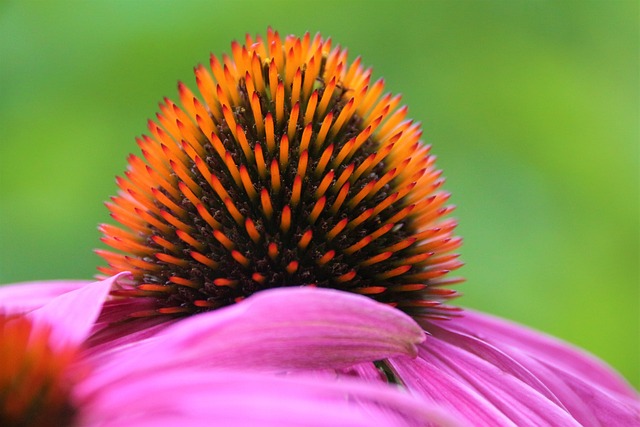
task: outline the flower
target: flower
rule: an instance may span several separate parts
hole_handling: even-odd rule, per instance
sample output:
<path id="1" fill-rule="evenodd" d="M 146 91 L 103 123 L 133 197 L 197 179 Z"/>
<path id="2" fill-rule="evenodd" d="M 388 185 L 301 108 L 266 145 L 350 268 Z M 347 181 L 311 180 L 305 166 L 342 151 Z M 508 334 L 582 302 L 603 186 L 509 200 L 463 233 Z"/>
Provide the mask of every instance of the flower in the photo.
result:
<path id="1" fill-rule="evenodd" d="M 194 317 L 164 330 L 153 338 L 121 347 L 113 346 L 106 352 L 89 352 L 85 343 L 113 283 L 115 278 L 82 286 L 62 283 L 53 284 L 51 289 L 76 288 L 61 293 L 38 307 L 24 310 L 6 300 L 0 306 L 0 353 L 3 362 L 0 368 L 0 418 L 3 426 L 80 426 L 209 425 L 212 418 L 220 425 L 355 425 L 424 425 L 431 422 L 450 422 L 450 417 L 416 398 L 384 384 L 369 384 L 347 379 L 342 381 L 299 374 L 277 376 L 269 373 L 278 368 L 313 365 L 318 368 L 339 368 L 374 358 L 416 354 L 415 344 L 425 339 L 420 327 L 401 313 L 364 298 L 334 291 L 308 288 L 287 291 L 273 290 L 248 298 L 243 304 Z M 302 303 L 297 310 L 286 310 L 292 301 Z M 251 370 L 238 361 L 252 359 Z M 1 294 L 12 293 L 3 286 Z"/>
<path id="2" fill-rule="evenodd" d="M 326 386 L 357 390 L 368 385 L 393 394 L 388 384 L 398 385 L 421 403 L 405 406 L 404 416 L 470 425 L 639 425 L 640 407 L 637 393 L 606 365 L 579 349 L 506 321 L 448 305 L 458 292 L 448 287 L 462 280 L 447 275 L 462 265 L 454 252 L 462 241 L 453 235 L 455 220 L 445 218 L 452 209 L 429 147 L 422 144 L 420 125 L 408 119 L 398 96 L 383 95 L 384 81 L 371 82 L 371 70 L 362 68 L 359 58 L 349 65 L 346 51 L 319 36 L 281 37 L 269 29 L 266 39 L 247 36 L 246 44 L 232 43 L 232 55 L 195 68 L 199 99 L 181 82 L 179 89 L 182 108 L 165 98 L 157 123 L 149 122 L 150 135 L 137 139 L 143 156 L 130 156 L 125 178 L 118 178 L 119 193 L 107 205 L 118 225 L 102 224 L 103 241 L 114 250 L 98 250 L 109 266 L 99 268 L 107 277 L 130 271 L 132 276 L 119 277 L 87 343 L 86 355 L 107 368 L 115 365 L 103 359 L 113 354 L 129 354 L 118 361 L 126 372 L 142 366 L 150 387 L 171 376 L 153 356 L 179 350 L 194 368 L 216 365 L 225 370 L 241 369 L 247 381 L 256 366 L 259 379 L 306 377 L 290 390 L 315 389 L 309 375 Z M 381 344 L 362 334 L 358 345 L 347 346 L 327 328 L 305 330 L 303 324 L 277 322 L 296 312 L 303 318 L 321 295 L 331 295 L 317 314 L 319 319 L 332 317 L 336 328 L 367 324 L 369 313 L 413 318 L 428 336 L 423 342 L 401 334 L 415 351 L 368 351 Z M 243 317 L 261 297 L 284 301 L 278 309 L 253 319 Z M 270 342 L 269 320 L 286 327 L 287 333 Z M 341 298 L 353 298 L 352 315 L 339 316 Z M 371 321 L 371 330 L 390 335 L 387 320 Z M 233 340 L 235 348 L 219 351 L 224 340 Z M 216 324 L 205 333 L 198 322 Z M 318 334 L 310 338 L 300 338 L 306 332 Z M 205 408 L 189 407 L 199 415 Z M 133 374 L 125 379 L 137 384 Z"/>
<path id="3" fill-rule="evenodd" d="M 453 252 L 462 242 L 452 234 L 456 221 L 444 218 L 452 209 L 429 147 L 422 145 L 420 125 L 406 119 L 407 107 L 399 107 L 400 97 L 383 94 L 384 81 L 371 82 L 371 70 L 362 68 L 359 58 L 349 65 L 346 51 L 317 36 L 282 38 L 270 29 L 265 39 L 247 36 L 246 44 L 232 43 L 232 56 L 211 57 L 210 70 L 201 65 L 194 70 L 202 101 L 180 82 L 179 89 L 182 108 L 165 98 L 157 123 L 148 122 L 151 135 L 138 140 L 144 158 L 131 155 L 126 178 L 118 178 L 119 193 L 107 206 L 120 226 L 102 225 L 103 241 L 119 252 L 98 251 L 110 265 L 100 270 L 108 275 L 131 270 L 133 281 L 114 290 L 113 295 L 144 299 L 148 308 L 130 313 L 130 317 L 179 316 L 213 310 L 238 302 L 259 291 L 275 287 L 314 286 L 364 295 L 413 316 L 430 336 L 419 348 L 417 358 L 395 357 L 359 365 L 356 373 L 365 378 L 397 383 L 473 425 L 515 424 L 520 425 L 592 425 L 640 422 L 637 393 L 605 365 L 580 351 L 516 325 L 469 311 L 463 314 L 446 303 L 458 294 L 447 287 L 461 280 L 445 276 L 462 265 Z"/>

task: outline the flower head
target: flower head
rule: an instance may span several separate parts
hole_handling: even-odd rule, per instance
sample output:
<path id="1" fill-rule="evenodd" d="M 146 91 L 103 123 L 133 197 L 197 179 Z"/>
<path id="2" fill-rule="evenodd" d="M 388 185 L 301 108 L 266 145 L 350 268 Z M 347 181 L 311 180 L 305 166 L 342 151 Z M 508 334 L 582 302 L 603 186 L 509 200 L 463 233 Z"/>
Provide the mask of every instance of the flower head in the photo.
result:
<path id="1" fill-rule="evenodd" d="M 114 298 L 106 304 L 85 344 L 84 359 L 100 367 L 75 389 L 86 426 L 108 417 L 113 423 L 200 422 L 214 418 L 230 425 L 372 425 L 416 425 L 455 422 L 464 425 L 640 425 L 640 405 L 637 393 L 606 365 L 586 353 L 526 328 L 470 311 L 451 317 L 456 310 L 446 304 L 457 293 L 444 286 L 459 281 L 444 276 L 461 264 L 452 252 L 461 242 L 452 235 L 456 222 L 443 218 L 451 209 L 428 147 L 422 145 L 419 125 L 405 119 L 406 107 L 398 108 L 399 98 L 383 94 L 383 81 L 370 82 L 371 71 L 346 61 L 346 51 L 317 36 L 281 38 L 270 29 L 265 39 L 247 37 L 246 47 L 234 42 L 231 57 L 211 58 L 211 68 L 196 67 L 196 80 L 201 99 L 180 83 L 181 108 L 165 99 L 157 123 L 149 122 L 150 135 L 138 140 L 143 157 L 131 156 L 125 178 L 118 178 L 119 194 L 107 205 L 119 226 L 102 225 L 103 240 L 118 252 L 98 251 L 110 264 L 100 270 L 109 275 L 132 271 L 105 281 Z M 32 300 L 23 297 L 30 291 L 9 291 L 27 311 L 51 306 L 46 295 Z M 60 337 L 87 337 L 86 321 L 80 332 L 72 327 Z M 158 315 L 198 314 L 187 319 Z M 114 417 L 114 408 L 127 406 L 127 411 Z M 73 314 L 62 325 L 75 323 Z"/>
<path id="2" fill-rule="evenodd" d="M 229 305 L 265 288 L 307 285 L 337 289 L 365 295 L 406 311 L 437 317 L 447 316 L 454 309 L 443 303 L 457 294 L 444 286 L 458 281 L 443 276 L 461 265 L 453 251 L 461 241 L 452 235 L 456 221 L 442 219 L 453 207 L 445 205 L 450 195 L 439 189 L 443 182 L 427 146 L 422 145 L 420 125 L 406 118 L 407 107 L 399 107 L 400 96 L 384 95 L 384 80 L 371 81 L 371 70 L 363 68 L 358 59 L 349 64 L 346 51 L 319 36 L 281 37 L 269 29 L 266 39 L 247 37 L 245 47 L 233 42 L 231 57 L 211 57 L 210 68 L 200 65 L 195 70 L 200 99 L 181 82 L 179 89 L 182 108 L 165 98 L 157 122 L 149 122 L 150 135 L 137 140 L 143 156 L 130 156 L 126 178 L 118 178 L 119 194 L 107 205 L 120 226 L 102 225 L 103 241 L 122 253 L 98 251 L 110 264 L 100 270 L 108 275 L 131 270 L 135 279 L 129 288 L 114 292 L 122 296 L 152 296 L 157 302 L 157 308 L 137 315 L 193 313 Z"/>

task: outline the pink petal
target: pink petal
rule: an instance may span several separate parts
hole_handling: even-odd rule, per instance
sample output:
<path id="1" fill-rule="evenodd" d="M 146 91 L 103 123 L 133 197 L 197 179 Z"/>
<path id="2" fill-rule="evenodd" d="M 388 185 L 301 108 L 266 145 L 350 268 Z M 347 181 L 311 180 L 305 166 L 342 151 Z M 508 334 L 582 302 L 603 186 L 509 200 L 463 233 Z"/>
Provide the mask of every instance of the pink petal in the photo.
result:
<path id="1" fill-rule="evenodd" d="M 506 321 L 502 322 L 477 313 L 470 313 L 472 319 L 476 320 L 473 325 L 475 335 L 483 337 L 487 342 L 491 342 L 528 370 L 533 375 L 538 378 L 560 403 L 582 425 L 587 426 L 640 424 L 640 401 L 635 393 L 607 366 L 592 356 L 558 340 Z M 471 327 L 468 322 L 456 322 L 443 325 L 450 329 L 468 331 Z"/>
<path id="2" fill-rule="evenodd" d="M 90 283 L 71 291 L 57 296 L 50 300 L 41 307 L 34 310 L 27 314 L 35 323 L 47 324 L 53 327 L 51 338 L 53 346 L 62 347 L 71 344 L 79 344 L 88 336 L 102 308 L 103 303 L 115 281 L 120 277 L 129 273 L 122 273 L 106 280 Z"/>
<path id="3" fill-rule="evenodd" d="M 546 362 L 566 371 L 613 391 L 637 399 L 637 394 L 633 388 L 628 385 L 624 379 L 607 365 L 587 352 L 555 338 L 514 323 L 470 310 L 465 310 L 465 316 L 450 323 L 455 329 L 477 337 L 493 344 L 500 348 L 506 345 L 520 349 L 536 359 Z"/>
<path id="4" fill-rule="evenodd" d="M 414 360 L 403 358 L 392 359 L 391 363 L 409 389 L 426 397 L 435 404 L 443 406 L 475 426 L 513 425 L 522 426 L 526 425 L 537 426 L 546 425 L 565 426 L 575 426 L 579 425 L 568 412 L 547 396 L 511 372 L 512 366 L 505 372 L 502 367 L 512 365 L 505 354 L 501 363 L 486 360 L 474 353 L 440 338 L 435 331 L 434 336 L 421 346 L 418 358 Z M 498 353 L 494 353 L 492 357 L 497 357 Z"/>
<path id="5" fill-rule="evenodd" d="M 397 355 L 416 355 L 416 344 L 424 340 L 424 332 L 411 318 L 399 311 L 365 297 L 333 290 L 301 287 L 273 289 L 261 292 L 236 305 L 182 320 L 146 342 L 124 350 L 128 355 L 107 362 L 103 353 L 94 363 L 102 365 L 101 373 L 107 382 L 112 372 L 148 370 L 158 370 L 178 364 L 201 365 L 214 365 L 218 367 L 242 367 L 266 370 L 277 370 L 341 368 L 362 362 L 378 360 Z"/>
<path id="6" fill-rule="evenodd" d="M 315 377 L 295 376 L 276 376 L 236 370 L 174 368 L 156 372 L 151 375 L 138 374 L 97 390 L 91 395 L 78 396 L 86 413 L 83 425 L 117 426 L 122 425 L 150 426 L 209 425 L 215 420 L 214 425 L 245 426 L 387 426 L 456 425 L 452 418 L 433 406 L 396 388 L 382 384 L 369 384 L 352 380 L 332 381 Z"/>
<path id="7" fill-rule="evenodd" d="M 18 314 L 28 312 L 42 306 L 57 296 L 79 288 L 92 282 L 89 281 L 72 280 L 66 281 L 57 281 L 27 282 L 3 285 L 0 285 L 0 311 L 6 314 Z"/>
<path id="8" fill-rule="evenodd" d="M 103 352 L 115 347 L 127 345 L 153 336 L 178 320 L 164 316 L 156 316 L 137 318 L 131 318 L 131 313 L 151 310 L 156 307 L 154 298 L 125 298 L 106 301 L 90 335 L 85 344 L 85 355 Z"/>
<path id="9" fill-rule="evenodd" d="M 640 425 L 640 403 L 637 396 L 629 396 L 601 386 L 593 380 L 602 378 L 624 390 L 615 380 L 604 375 L 610 370 L 599 361 L 558 341 L 515 325 L 475 313 L 465 318 L 457 318 L 447 322 L 432 322 L 423 320 L 423 325 L 433 336 L 421 346 L 418 359 L 394 358 L 390 362 L 400 378 L 410 390 L 420 393 L 438 405 L 442 405 L 474 425 L 578 425 L 591 426 L 614 425 Z M 596 370 L 595 375 L 584 375 L 587 365 Z M 575 367 L 567 366 L 568 361 L 575 361 Z"/>

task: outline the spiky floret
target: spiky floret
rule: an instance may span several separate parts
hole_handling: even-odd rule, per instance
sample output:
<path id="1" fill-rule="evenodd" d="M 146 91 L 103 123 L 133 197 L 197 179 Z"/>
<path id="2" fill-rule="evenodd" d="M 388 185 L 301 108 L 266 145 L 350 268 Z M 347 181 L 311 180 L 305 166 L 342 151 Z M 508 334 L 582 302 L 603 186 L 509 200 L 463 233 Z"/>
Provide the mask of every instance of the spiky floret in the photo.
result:
<path id="1" fill-rule="evenodd" d="M 134 283 L 114 291 L 114 295 L 156 297 L 158 309 L 137 315 L 193 313 L 232 304 L 262 289 L 285 286 L 313 285 L 363 294 L 411 313 L 446 318 L 454 309 L 444 303 L 458 294 L 444 286 L 461 281 L 443 277 L 461 265 L 453 251 L 460 246 L 460 239 L 452 236 L 456 221 L 442 218 L 453 209 L 446 204 L 450 194 L 440 190 L 443 180 L 428 146 L 422 145 L 420 124 L 406 119 L 407 107 L 399 107 L 400 97 L 384 93 L 383 79 L 371 83 L 371 70 L 362 68 L 359 57 L 349 65 L 346 51 L 317 35 L 282 38 L 269 28 L 266 38 L 246 36 L 246 44 L 232 43 L 232 56 L 211 57 L 210 68 L 200 65 L 194 69 L 201 99 L 179 82 L 181 108 L 166 98 L 155 121 L 148 124 L 151 135 L 137 139 L 143 156 L 130 155 L 126 178 L 118 178 L 119 193 L 107 206 L 120 226 L 102 224 L 103 241 L 120 252 L 98 251 L 110 265 L 99 269 L 108 275 L 131 270 Z"/>
<path id="2" fill-rule="evenodd" d="M 54 350 L 50 344 L 51 328 L 43 326 L 38 327 L 24 316 L 11 316 L 0 313 L 0 387 L 0 425 L 8 427 L 26 427 L 67 426 L 72 425 L 77 412 L 71 400 L 71 379 L 67 369 L 74 360 L 76 352 L 74 347 L 61 347 Z"/>

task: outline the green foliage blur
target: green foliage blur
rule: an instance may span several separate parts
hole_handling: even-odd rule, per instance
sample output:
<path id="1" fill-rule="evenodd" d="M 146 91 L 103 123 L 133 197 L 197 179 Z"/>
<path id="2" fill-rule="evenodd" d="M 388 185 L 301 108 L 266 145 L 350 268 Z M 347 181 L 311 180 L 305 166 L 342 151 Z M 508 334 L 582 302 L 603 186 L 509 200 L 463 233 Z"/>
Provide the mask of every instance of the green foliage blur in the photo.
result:
<path id="1" fill-rule="evenodd" d="M 91 278 L 101 261 L 91 250 L 101 246 L 96 225 L 109 219 L 103 201 L 116 192 L 114 177 L 124 171 L 128 153 L 138 153 L 134 137 L 146 132 L 146 119 L 153 118 L 164 95 L 176 99 L 178 78 L 194 88 L 193 65 L 208 61 L 208 53 L 229 53 L 232 39 L 242 40 L 245 33 L 264 33 L 269 24 L 283 34 L 321 31 L 374 68 L 374 78 L 385 76 L 388 91 L 403 94 L 411 117 L 423 123 L 425 141 L 431 144 L 446 177 L 465 244 L 462 251 L 467 282 L 459 288 L 466 294 L 457 303 L 534 326 L 590 350 L 614 366 L 635 386 L 640 387 L 638 150 L 639 146 L 638 1 L 333 1 L 312 2 L 258 1 L 5 1 L 0 6 L 0 284 L 37 279 Z"/>

